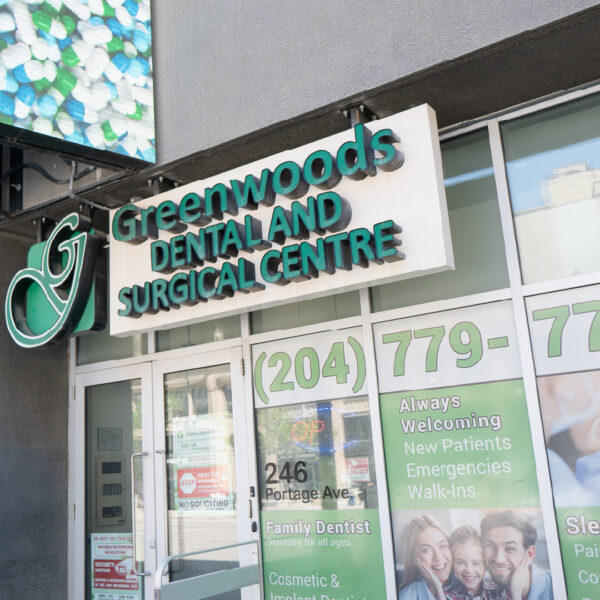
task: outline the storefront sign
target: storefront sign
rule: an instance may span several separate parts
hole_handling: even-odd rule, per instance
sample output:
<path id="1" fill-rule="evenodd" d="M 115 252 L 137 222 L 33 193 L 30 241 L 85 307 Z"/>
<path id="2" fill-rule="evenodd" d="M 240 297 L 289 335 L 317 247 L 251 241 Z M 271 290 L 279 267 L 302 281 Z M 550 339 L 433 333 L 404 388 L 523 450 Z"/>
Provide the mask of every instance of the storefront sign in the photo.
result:
<path id="1" fill-rule="evenodd" d="M 97 600 L 142 600 L 142 591 L 140 578 L 133 573 L 132 534 L 108 533 L 104 534 L 92 533 L 90 538 L 91 552 L 91 577 L 92 599 Z"/>
<path id="2" fill-rule="evenodd" d="M 123 335 L 148 329 L 169 327 L 297 300 L 299 295 L 305 299 L 452 268 L 453 262 L 435 116 L 431 108 L 424 105 L 379 121 L 357 125 L 354 129 L 173 190 L 111 212 L 110 266 L 111 280 L 111 335 Z"/>
<path id="3" fill-rule="evenodd" d="M 510 301 L 489 304 L 378 324 L 374 326 L 386 462 L 396 553 L 402 568 L 398 578 L 399 600 L 434 597 L 434 583 L 443 588 L 452 584 L 457 597 L 506 597 L 552 598 L 552 591 L 526 400 Z M 514 552 L 509 563 L 493 550 L 504 546 L 509 533 Z M 423 546 L 436 547 L 436 560 L 418 551 Z M 468 560 L 477 567 L 461 567 Z M 515 575 L 517 565 L 523 565 Z"/>
<path id="4" fill-rule="evenodd" d="M 22 347 L 31 348 L 55 343 L 76 332 L 103 329 L 106 321 L 106 282 L 105 263 L 102 254 L 102 239 L 91 230 L 91 221 L 76 213 L 71 213 L 56 225 L 47 241 L 33 245 L 29 251 L 27 261 L 28 266 L 17 273 L 8 288 L 5 304 L 5 318 L 8 331 L 15 342 Z"/>
<path id="5" fill-rule="evenodd" d="M 383 560 L 369 406 L 364 378 L 364 361 L 361 328 L 354 328 L 255 345 L 253 349 L 254 372 L 262 372 L 262 389 L 255 385 L 255 399 L 257 428 L 265 598 L 300 598 L 378 600 L 386 596 L 383 571 Z"/>
<path id="6" fill-rule="evenodd" d="M 569 597 L 583 600 L 597 597 L 600 579 L 600 417 L 600 285 L 536 296 L 527 300 L 529 322 L 546 443 L 556 511 L 558 529 Z"/>
<path id="7" fill-rule="evenodd" d="M 181 512 L 206 510 L 215 511 L 234 511 L 234 486 L 231 476 L 233 472 L 229 442 L 232 434 L 230 417 L 225 414 L 213 413 L 172 418 L 173 436 L 173 460 L 177 465 L 176 473 L 177 483 L 175 490 L 175 508 Z"/>

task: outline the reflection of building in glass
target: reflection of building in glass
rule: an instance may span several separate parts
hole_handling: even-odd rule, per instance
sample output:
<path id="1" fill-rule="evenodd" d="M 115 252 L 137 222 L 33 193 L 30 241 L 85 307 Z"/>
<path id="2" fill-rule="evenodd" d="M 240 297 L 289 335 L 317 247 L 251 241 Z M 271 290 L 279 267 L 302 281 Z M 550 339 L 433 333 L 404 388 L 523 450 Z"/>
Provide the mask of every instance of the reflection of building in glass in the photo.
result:
<path id="1" fill-rule="evenodd" d="M 551 176 L 541 181 L 542 195 L 545 206 L 556 206 L 600 196 L 600 169 L 591 169 L 585 161 L 564 165 L 553 169 Z"/>
<path id="2" fill-rule="evenodd" d="M 515 223 L 524 282 L 533 282 L 592 272 L 600 262 L 600 247 L 597 243 L 597 233 L 600 229 L 600 169 L 591 169 L 585 160 L 557 167 L 552 170 L 551 175 L 540 182 L 543 204 L 534 208 L 515 212 Z"/>

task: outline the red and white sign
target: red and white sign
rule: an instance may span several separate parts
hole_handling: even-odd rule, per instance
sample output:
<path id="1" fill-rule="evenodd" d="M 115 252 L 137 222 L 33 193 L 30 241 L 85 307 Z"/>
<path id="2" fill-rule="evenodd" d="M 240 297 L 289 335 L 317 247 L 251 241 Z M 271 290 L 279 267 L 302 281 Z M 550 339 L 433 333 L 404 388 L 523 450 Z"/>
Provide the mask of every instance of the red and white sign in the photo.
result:
<path id="1" fill-rule="evenodd" d="M 119 534 L 117 533 L 97 534 L 92 533 L 91 540 L 92 591 L 94 597 L 103 600 L 141 600 L 141 592 L 140 579 L 133 572 L 132 533 Z"/>
<path id="2" fill-rule="evenodd" d="M 117 560 L 113 559 L 107 560 L 94 560 L 93 568 L 94 572 L 94 587 L 101 589 L 139 590 L 139 583 L 137 578 L 132 571 L 132 559 L 128 558 L 123 560 Z"/>
<path id="3" fill-rule="evenodd" d="M 358 458 L 346 458 L 346 480 L 349 482 L 355 482 L 370 481 L 369 466 L 369 461 L 367 457 L 360 457 Z"/>
<path id="4" fill-rule="evenodd" d="M 178 486 L 178 498 L 207 498 L 227 496 L 230 494 L 230 477 L 228 465 L 220 464 L 222 465 L 212 465 L 200 467 L 181 469 L 177 470 Z"/>

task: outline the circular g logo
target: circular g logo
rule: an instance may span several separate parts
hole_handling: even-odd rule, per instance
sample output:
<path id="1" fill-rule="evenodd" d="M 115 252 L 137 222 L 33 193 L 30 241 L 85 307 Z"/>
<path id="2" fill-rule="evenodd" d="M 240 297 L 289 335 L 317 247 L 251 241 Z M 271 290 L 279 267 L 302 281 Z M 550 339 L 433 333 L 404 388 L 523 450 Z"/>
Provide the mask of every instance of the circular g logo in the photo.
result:
<path id="1" fill-rule="evenodd" d="M 12 280 L 7 292 L 5 307 L 5 317 L 8 330 L 14 341 L 20 346 L 29 348 L 47 345 L 61 340 L 70 335 L 77 326 L 86 306 L 94 279 L 94 262 L 101 247 L 100 239 L 89 232 L 91 225 L 90 221 L 73 212 L 58 223 L 46 242 L 32 247 L 28 257 L 28 267 L 18 272 Z M 44 246 L 40 259 L 38 250 Z"/>

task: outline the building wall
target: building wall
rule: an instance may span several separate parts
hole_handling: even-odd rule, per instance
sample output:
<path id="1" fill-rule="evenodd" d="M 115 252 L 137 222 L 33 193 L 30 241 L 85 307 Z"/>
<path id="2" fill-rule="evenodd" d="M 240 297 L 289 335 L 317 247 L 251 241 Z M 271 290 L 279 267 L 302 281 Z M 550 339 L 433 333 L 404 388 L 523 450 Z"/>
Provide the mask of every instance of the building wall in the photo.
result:
<path id="1" fill-rule="evenodd" d="M 21 598 L 63 600 L 67 597 L 67 493 L 68 473 L 67 448 L 68 376 L 67 347 L 65 343 L 44 350 L 23 350 L 9 338 L 6 328 L 0 329 L 0 436 L 0 503 L 0 571 L 1 575 L 0 598 Z M 4 234 L 0 239 L 0 302 L 3 307 L 7 288 L 14 274 L 26 265 L 26 254 L 31 242 Z"/>
<path id="2" fill-rule="evenodd" d="M 168 2 L 153 2 L 153 54 L 155 77 L 158 153 L 158 162 L 163 163 L 307 112 L 359 92 L 405 77 L 578 12 L 598 4 L 589 0 L 542 0 L 534 4 L 511 0 L 500 2 L 470 0 L 452 4 L 431 0 L 360 2 L 309 0 L 297 3 L 292 0 L 247 2 L 239 0 L 224 3 L 217 0 L 177 0 L 177 10 Z"/>

